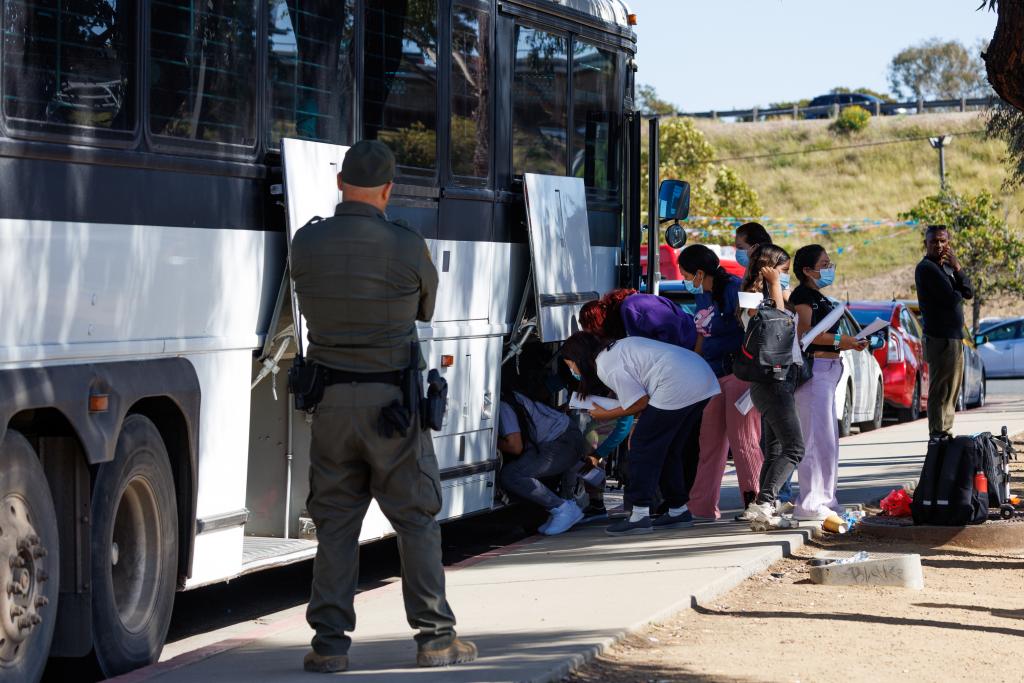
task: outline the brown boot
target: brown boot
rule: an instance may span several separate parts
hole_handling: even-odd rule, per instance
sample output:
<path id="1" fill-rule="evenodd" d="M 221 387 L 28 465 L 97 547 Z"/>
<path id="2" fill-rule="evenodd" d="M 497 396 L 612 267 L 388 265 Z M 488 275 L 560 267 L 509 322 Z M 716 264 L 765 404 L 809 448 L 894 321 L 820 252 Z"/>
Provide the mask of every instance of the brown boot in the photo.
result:
<path id="1" fill-rule="evenodd" d="M 478 654 L 476 646 L 471 642 L 455 638 L 446 648 L 430 649 L 419 648 L 417 655 L 417 665 L 421 667 L 438 667 L 474 661 Z"/>
<path id="2" fill-rule="evenodd" d="M 348 669 L 348 655 L 323 656 L 312 650 L 305 655 L 303 663 L 304 670 L 308 672 L 319 673 L 329 673 L 342 672 Z"/>

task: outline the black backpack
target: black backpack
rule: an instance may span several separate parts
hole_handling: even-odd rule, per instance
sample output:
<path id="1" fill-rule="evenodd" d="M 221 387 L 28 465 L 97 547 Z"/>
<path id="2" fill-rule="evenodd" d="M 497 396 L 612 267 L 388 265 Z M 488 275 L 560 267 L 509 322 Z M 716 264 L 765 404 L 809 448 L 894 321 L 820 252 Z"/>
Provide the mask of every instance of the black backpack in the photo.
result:
<path id="1" fill-rule="evenodd" d="M 790 314 L 775 308 L 770 301 L 766 300 L 750 320 L 745 331 L 743 342 L 733 361 L 733 372 L 737 378 L 749 382 L 768 383 L 786 380 L 793 362 L 793 350 L 796 331 L 796 319 Z"/>
<path id="2" fill-rule="evenodd" d="M 970 524 L 981 524 L 987 520 L 989 508 L 989 486 L 984 486 L 982 491 L 975 485 L 980 472 L 989 472 L 989 464 L 994 451 L 991 442 L 991 433 L 973 436 L 962 436 L 930 442 L 918 485 L 914 493 L 911 510 L 915 524 L 922 525 L 964 526 Z"/>

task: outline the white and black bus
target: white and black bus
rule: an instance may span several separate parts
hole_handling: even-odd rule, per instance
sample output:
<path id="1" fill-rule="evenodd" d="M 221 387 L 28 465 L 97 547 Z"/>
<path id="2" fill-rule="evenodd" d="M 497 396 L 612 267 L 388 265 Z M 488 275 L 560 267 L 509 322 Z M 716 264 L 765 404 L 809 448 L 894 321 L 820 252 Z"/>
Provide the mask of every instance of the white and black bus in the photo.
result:
<path id="1" fill-rule="evenodd" d="M 418 330 L 432 366 L 443 365 L 451 390 L 446 429 L 433 435 L 444 486 L 444 520 L 486 511 L 495 506 L 495 424 L 500 366 L 520 322 L 530 260 L 522 186 L 524 172 L 577 177 L 585 182 L 595 291 L 639 280 L 639 119 L 633 109 L 635 35 L 622 0 L 0 0 L 3 38 L 0 48 L 0 630 L 0 680 L 35 680 L 49 657 L 94 656 L 105 675 L 120 673 L 155 660 L 163 645 L 175 592 L 313 556 L 316 538 L 305 519 L 309 431 L 304 414 L 292 411 L 283 373 L 294 353 L 280 148 L 283 137 L 346 145 L 364 137 L 383 140 L 395 151 L 400 172 L 389 213 L 422 231 L 441 276 L 435 319 Z M 361 540 L 379 539 L 393 531 L 372 507 Z"/>

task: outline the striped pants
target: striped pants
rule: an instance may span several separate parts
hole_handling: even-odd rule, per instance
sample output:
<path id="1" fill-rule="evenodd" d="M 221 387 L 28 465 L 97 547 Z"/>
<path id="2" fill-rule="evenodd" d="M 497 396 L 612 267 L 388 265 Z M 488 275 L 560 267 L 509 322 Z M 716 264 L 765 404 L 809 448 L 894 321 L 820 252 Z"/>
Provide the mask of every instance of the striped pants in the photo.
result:
<path id="1" fill-rule="evenodd" d="M 690 492 L 689 509 L 695 516 L 720 518 L 719 505 L 721 486 L 728 454 L 731 448 L 741 491 L 756 494 L 759 489 L 759 480 L 763 457 L 760 446 L 761 417 L 755 408 L 743 416 L 735 407 L 735 403 L 748 389 L 750 385 L 730 374 L 719 378 L 721 393 L 711 398 L 703 414 L 700 432 L 700 452 L 697 473 Z"/>

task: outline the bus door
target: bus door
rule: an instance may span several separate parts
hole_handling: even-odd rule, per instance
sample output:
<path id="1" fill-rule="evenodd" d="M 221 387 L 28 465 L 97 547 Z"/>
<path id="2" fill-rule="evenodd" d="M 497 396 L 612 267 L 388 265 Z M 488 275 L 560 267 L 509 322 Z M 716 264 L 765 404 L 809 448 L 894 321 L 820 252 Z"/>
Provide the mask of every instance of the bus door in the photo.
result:
<path id="1" fill-rule="evenodd" d="M 579 314 L 584 303 L 600 298 L 595 288 L 585 186 L 582 178 L 524 173 L 524 183 L 532 267 L 531 271 L 537 316 L 537 335 L 543 343 L 561 341 L 580 329 Z"/>
<path id="2" fill-rule="evenodd" d="M 335 209 L 341 198 L 337 185 L 337 176 L 348 147 L 299 139 L 283 138 L 281 142 L 282 171 L 289 252 L 291 254 L 291 241 L 299 230 L 315 217 L 327 218 L 334 215 Z M 360 542 L 374 540 L 395 533 L 374 499 L 364 518 L 359 538 Z M 295 343 L 300 344 L 304 355 L 308 347 L 305 322 L 291 282 L 291 303 L 295 325 Z M 308 430 L 307 422 L 301 421 L 302 428 Z"/>

